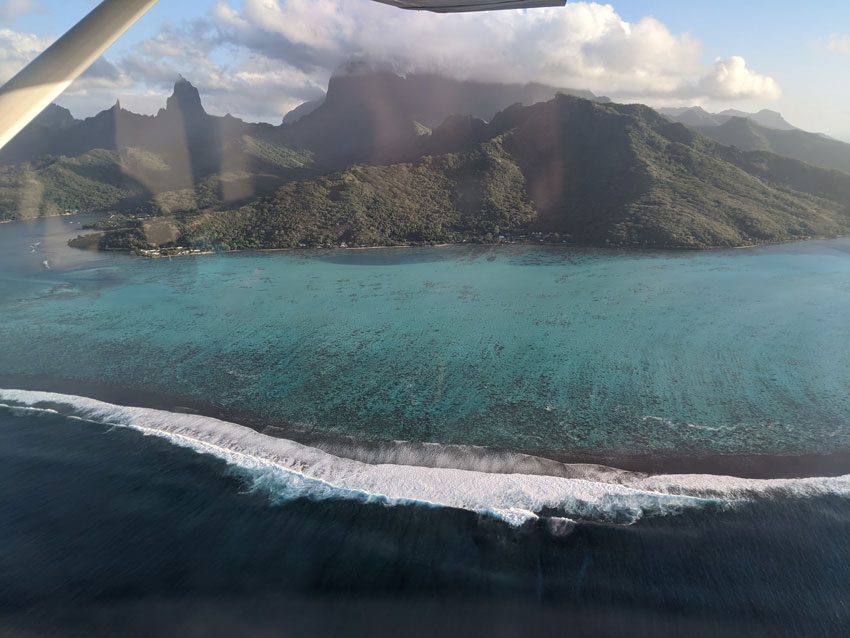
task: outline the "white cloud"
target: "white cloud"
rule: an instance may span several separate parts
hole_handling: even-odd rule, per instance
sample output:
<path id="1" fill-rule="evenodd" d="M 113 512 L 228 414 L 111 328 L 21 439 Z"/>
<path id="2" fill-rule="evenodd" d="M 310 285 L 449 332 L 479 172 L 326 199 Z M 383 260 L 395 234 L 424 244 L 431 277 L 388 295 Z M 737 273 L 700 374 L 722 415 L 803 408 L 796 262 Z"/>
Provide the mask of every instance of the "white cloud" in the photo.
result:
<path id="1" fill-rule="evenodd" d="M 106 107 L 116 100 L 116 91 L 137 89 L 136 84 L 121 67 L 102 57 L 80 77 L 63 95 L 60 101 L 86 114 Z M 8 80 L 52 43 L 52 39 L 15 31 L 7 28 L 0 28 L 0 86 Z"/>
<path id="2" fill-rule="evenodd" d="M 850 35 L 843 35 L 833 34 L 826 43 L 829 50 L 835 53 L 846 55 L 850 55 Z"/>
<path id="3" fill-rule="evenodd" d="M 704 94 L 710 97 L 723 100 L 761 99 L 774 100 L 781 98 L 781 89 L 774 79 L 757 73 L 747 67 L 745 59 L 739 56 L 734 56 L 727 59 L 718 59 L 712 72 L 701 80 L 698 86 Z"/>
<path id="4" fill-rule="evenodd" d="M 748 69 L 741 58 L 732 57 L 706 69 L 701 44 L 689 34 L 677 34 L 653 17 L 629 23 L 610 5 L 576 2 L 560 8 L 464 15 L 447 15 L 402 11 L 376 2 L 343 0 L 238 0 L 220 0 L 207 17 L 200 20 L 162 28 L 159 34 L 111 62 L 103 62 L 72 87 L 73 102 L 84 105 L 87 96 L 93 101 L 112 89 L 113 95 L 97 106 L 103 107 L 119 93 L 123 103 L 132 104 L 134 95 L 145 95 L 144 103 L 152 103 L 151 92 L 166 90 L 180 72 L 198 86 L 210 111 L 275 121 L 299 102 L 319 97 L 332 73 L 354 57 L 389 64 L 400 72 L 433 71 L 459 78 L 512 82 L 538 81 L 566 88 L 587 89 L 622 100 L 649 101 L 655 99 L 771 99 L 780 93 L 776 81 Z M 7 30 L 0 32 L 0 74 L 44 46 L 42 40 Z M 12 34 L 23 43 L 4 46 L 2 33 Z"/>
<path id="5" fill-rule="evenodd" d="M 28 13 L 43 12 L 43 7 L 32 0 L 0 0 L 0 22 L 7 23 L 11 23 L 19 17 Z"/>
<path id="6" fill-rule="evenodd" d="M 330 72 L 357 56 L 389 63 L 401 71 L 436 71 L 459 78 L 517 82 L 538 81 L 562 87 L 584 88 L 615 97 L 646 98 L 652 97 L 726 99 L 775 98 L 780 91 L 775 81 L 738 64 L 740 58 L 732 57 L 710 70 L 702 66 L 702 45 L 689 34 L 675 34 L 653 17 L 634 22 L 625 21 L 611 5 L 576 2 L 560 8 L 467 15 L 438 15 L 422 12 L 405 12 L 372 2 L 351 3 L 340 0 L 244 0 L 238 8 L 227 0 L 221 0 L 211 15 L 211 26 L 219 44 L 252 53 L 253 59 L 278 60 L 299 71 L 315 85 L 324 85 Z"/>
<path id="7" fill-rule="evenodd" d="M 633 24 L 623 20 L 610 5 L 571 3 L 564 8 L 468 15 L 438 15 L 421 12 L 405 12 L 371 2 L 344 3 L 340 0 L 245 0 L 240 11 L 224 1 L 218 5 L 212 19 L 222 41 L 277 59 L 309 72 L 331 71 L 357 55 L 394 63 L 398 69 L 437 71 L 457 77 L 507 81 L 539 81 L 564 86 L 570 85 L 609 93 L 664 92 L 674 91 L 700 72 L 700 46 L 690 35 L 674 35 L 660 22 L 649 17 Z"/>
<path id="8" fill-rule="evenodd" d="M 32 34 L 20 33 L 7 28 L 0 28 L 0 83 L 7 81 L 45 48 L 49 45 L 50 40 L 38 37 Z"/>
<path id="9" fill-rule="evenodd" d="M 7 81 L 39 54 L 52 44 L 52 39 L 15 31 L 7 28 L 0 28 L 0 83 Z M 89 88 L 113 88 L 130 86 L 132 83 L 120 68 L 105 58 L 100 58 L 71 86 L 71 91 L 83 91 Z"/>
<path id="10" fill-rule="evenodd" d="M 119 62 L 124 73 L 138 82 L 164 90 L 169 87 L 180 72 L 202 91 L 205 106 L 212 112 L 221 114 L 228 112 L 250 118 L 275 120 L 302 102 L 320 96 L 326 84 L 316 82 L 310 74 L 276 59 L 257 53 L 246 47 L 236 47 L 222 41 L 211 29 L 211 25 L 197 22 L 178 30 L 166 27 L 154 38 L 144 43 Z"/>

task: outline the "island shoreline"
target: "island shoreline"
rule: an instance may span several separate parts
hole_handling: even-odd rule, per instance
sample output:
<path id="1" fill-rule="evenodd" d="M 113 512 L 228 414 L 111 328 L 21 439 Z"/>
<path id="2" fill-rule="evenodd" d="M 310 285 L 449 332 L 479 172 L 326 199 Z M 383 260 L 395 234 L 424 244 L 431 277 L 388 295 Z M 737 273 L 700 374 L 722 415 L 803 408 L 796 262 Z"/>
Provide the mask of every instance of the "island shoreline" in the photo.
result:
<path id="1" fill-rule="evenodd" d="M 78 242 L 98 235 L 103 236 L 103 230 L 68 239 L 68 247 L 80 250 L 91 250 L 139 256 L 155 259 L 170 257 L 249 253 L 304 252 L 368 251 L 457 247 L 499 248 L 515 246 L 524 247 L 542 247 L 551 248 L 558 247 L 577 250 L 597 250 L 628 254 L 655 253 L 720 253 L 725 251 L 750 250 L 811 242 L 837 240 L 848 238 L 849 234 L 814 236 L 738 245 L 688 246 L 671 246 L 624 244 L 601 244 L 525 239 L 520 239 L 497 242 L 471 241 L 467 240 L 452 242 L 422 243 L 410 243 L 343 246 L 330 245 L 288 246 L 264 248 L 241 248 L 225 250 L 215 250 L 182 246 L 165 248 L 169 250 L 175 249 L 179 252 L 159 254 L 159 248 L 146 250 L 125 250 L 82 246 Z"/>
<path id="2" fill-rule="evenodd" d="M 689 246 L 626 245 L 610 244 L 579 243 L 570 241 L 552 241 L 528 239 L 521 239 L 498 242 L 466 241 L 427 243 L 409 243 L 348 246 L 288 246 L 269 248 L 251 248 L 224 250 L 211 250 L 183 247 L 184 252 L 170 255 L 145 255 L 129 250 L 76 246 L 72 242 L 92 235 L 101 235 L 105 232 L 92 229 L 90 233 L 67 237 L 66 245 L 76 250 L 87 250 L 132 256 L 143 256 L 153 259 L 184 256 L 197 256 L 252 253 L 299 252 L 362 252 L 366 251 L 463 247 L 493 248 L 516 247 L 538 247 L 553 248 L 558 247 L 580 250 L 598 250 L 615 253 L 632 254 L 671 253 L 688 254 L 721 253 L 725 251 L 750 250 L 850 238 L 850 234 L 820 235 L 739 245 Z M 0 224 L 26 223 L 53 218 L 100 215 L 104 213 L 86 212 L 43 216 L 30 219 L 10 219 L 0 220 Z"/>

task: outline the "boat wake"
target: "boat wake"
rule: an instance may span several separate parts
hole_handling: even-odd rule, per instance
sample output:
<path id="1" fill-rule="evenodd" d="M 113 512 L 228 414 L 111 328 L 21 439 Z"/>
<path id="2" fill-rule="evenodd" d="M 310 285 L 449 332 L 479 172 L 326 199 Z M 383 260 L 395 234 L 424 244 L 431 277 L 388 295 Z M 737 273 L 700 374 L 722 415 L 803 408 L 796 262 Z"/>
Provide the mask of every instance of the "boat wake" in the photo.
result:
<path id="1" fill-rule="evenodd" d="M 850 476 L 787 479 L 749 479 L 703 474 L 648 475 L 596 465 L 561 463 L 520 454 L 495 453 L 489 456 L 482 451 L 465 460 L 461 446 L 413 445 L 391 462 L 371 462 L 345 457 L 343 449 L 330 452 L 282 438 L 270 436 L 244 426 L 206 416 L 116 405 L 78 396 L 22 390 L 0 389 L 0 407 L 52 413 L 112 426 L 129 428 L 223 460 L 247 473 L 256 489 L 267 490 L 276 500 L 309 499 L 348 499 L 390 505 L 412 504 L 463 509 L 494 517 L 516 526 L 545 515 L 560 529 L 577 520 L 629 525 L 644 517 L 676 514 L 691 508 L 731 508 L 737 503 L 775 497 L 805 497 L 830 494 L 850 495 Z"/>

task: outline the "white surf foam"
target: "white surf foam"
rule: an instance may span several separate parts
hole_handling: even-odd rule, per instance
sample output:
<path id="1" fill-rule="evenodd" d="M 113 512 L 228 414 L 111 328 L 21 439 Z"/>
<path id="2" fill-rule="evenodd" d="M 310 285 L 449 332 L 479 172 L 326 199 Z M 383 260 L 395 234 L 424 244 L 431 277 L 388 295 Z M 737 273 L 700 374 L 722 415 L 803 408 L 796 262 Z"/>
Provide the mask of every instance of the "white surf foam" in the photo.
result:
<path id="1" fill-rule="evenodd" d="M 761 480 L 705 475 L 644 475 L 595 466 L 576 466 L 572 476 L 494 472 L 452 468 L 383 463 L 375 464 L 344 458 L 282 438 L 271 437 L 243 426 L 205 416 L 115 405 L 83 397 L 33 391 L 0 389 L 0 405 L 48 410 L 109 425 L 130 428 L 221 459 L 250 473 L 257 487 L 262 487 L 281 499 L 304 497 L 313 499 L 346 498 L 389 504 L 419 504 L 463 509 L 494 516 L 516 526 L 547 512 L 562 519 L 580 519 L 629 524 L 644 516 L 673 514 L 689 508 L 711 505 L 727 507 L 738 501 L 774 495 L 808 496 L 827 493 L 850 495 L 850 477 Z"/>

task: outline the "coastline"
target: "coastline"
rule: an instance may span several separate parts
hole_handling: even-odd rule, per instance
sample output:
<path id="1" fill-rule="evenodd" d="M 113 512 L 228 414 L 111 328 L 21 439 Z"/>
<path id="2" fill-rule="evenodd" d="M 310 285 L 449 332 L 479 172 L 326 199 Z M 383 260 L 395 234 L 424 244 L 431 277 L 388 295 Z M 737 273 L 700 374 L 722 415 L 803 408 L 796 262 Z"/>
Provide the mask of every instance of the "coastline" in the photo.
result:
<path id="1" fill-rule="evenodd" d="M 819 236 L 728 246 L 675 246 L 629 245 L 581 243 L 558 241 L 517 240 L 491 243 L 464 241 L 457 242 L 384 244 L 361 246 L 310 246 L 216 250 L 186 248 L 174 254 L 159 254 L 159 249 L 136 251 L 94 248 L 97 252 L 109 252 L 140 256 L 155 259 L 188 256 L 199 256 L 225 254 L 294 252 L 345 252 L 439 248 L 456 247 L 501 248 L 514 246 L 523 247 L 541 247 L 550 248 L 559 247 L 577 250 L 596 250 L 627 254 L 672 253 L 683 254 L 721 253 L 725 251 L 753 250 L 779 246 L 800 244 L 808 242 L 838 240 L 850 237 L 850 235 L 838 235 L 834 236 Z M 90 248 L 71 244 L 78 237 L 68 240 L 68 246 L 80 250 L 90 250 Z M 4 223 L 19 220 L 8 220 Z"/>
<path id="2" fill-rule="evenodd" d="M 778 246 L 799 244 L 811 242 L 847 239 L 850 235 L 844 234 L 831 236 L 815 236 L 777 241 L 771 241 L 733 246 L 659 246 L 628 244 L 621 245 L 609 244 L 580 243 L 564 241 L 518 240 L 491 243 L 467 241 L 431 243 L 378 245 L 370 246 L 317 246 L 237 249 L 226 251 L 207 251 L 202 254 L 225 254 L 279 252 L 322 251 L 333 252 L 382 250 L 387 249 L 415 249 L 455 247 L 501 248 L 514 246 L 519 247 L 560 247 L 579 250 L 592 250 L 609 251 L 613 253 L 719 253 L 726 251 L 749 250 Z"/>
<path id="3" fill-rule="evenodd" d="M 621 471 L 653 475 L 698 475 L 729 476 L 744 479 L 792 479 L 816 477 L 834 477 L 850 474 L 850 449 L 842 449 L 826 454 L 774 455 L 767 454 L 733 455 L 672 456 L 647 454 L 577 453 L 566 450 L 508 450 L 476 446 L 446 445 L 440 448 L 444 453 L 424 467 L 450 467 L 457 469 L 477 467 L 484 461 L 493 473 L 559 474 L 564 466 L 595 466 L 615 473 Z M 209 403 L 111 384 L 42 377 L 13 377 L 0 374 L 0 388 L 50 392 L 86 397 L 122 406 L 140 407 L 179 413 L 197 414 L 245 426 L 268 436 L 286 439 L 344 458 L 375 464 L 406 464 L 422 450 L 433 451 L 433 443 L 363 440 L 298 428 L 289 423 L 274 422 L 249 411 L 234 412 Z"/>
<path id="4" fill-rule="evenodd" d="M 408 243 L 355 246 L 339 246 L 335 245 L 321 246 L 291 246 L 287 247 L 234 249 L 221 251 L 186 248 L 185 252 L 169 255 L 144 254 L 132 251 L 93 249 L 99 252 L 119 253 L 157 258 L 184 256 L 198 256 L 220 254 L 261 253 L 313 251 L 367 251 L 454 247 L 470 247 L 490 248 L 515 246 L 530 247 L 560 247 L 573 249 L 594 250 L 628 253 L 698 253 L 749 250 L 810 242 L 846 239 L 848 234 L 822 236 L 819 235 L 738 245 L 687 246 L 585 243 L 563 240 L 553 240 L 521 238 L 495 242 L 463 241 L 430 243 Z M 62 213 L 57 215 L 41 216 L 31 219 L 14 219 L 0 220 L 0 224 L 9 224 L 15 222 L 26 223 L 44 219 L 90 215 L 98 213 Z M 79 250 L 89 250 L 92 248 L 70 245 L 84 234 L 68 238 L 68 246 Z"/>

